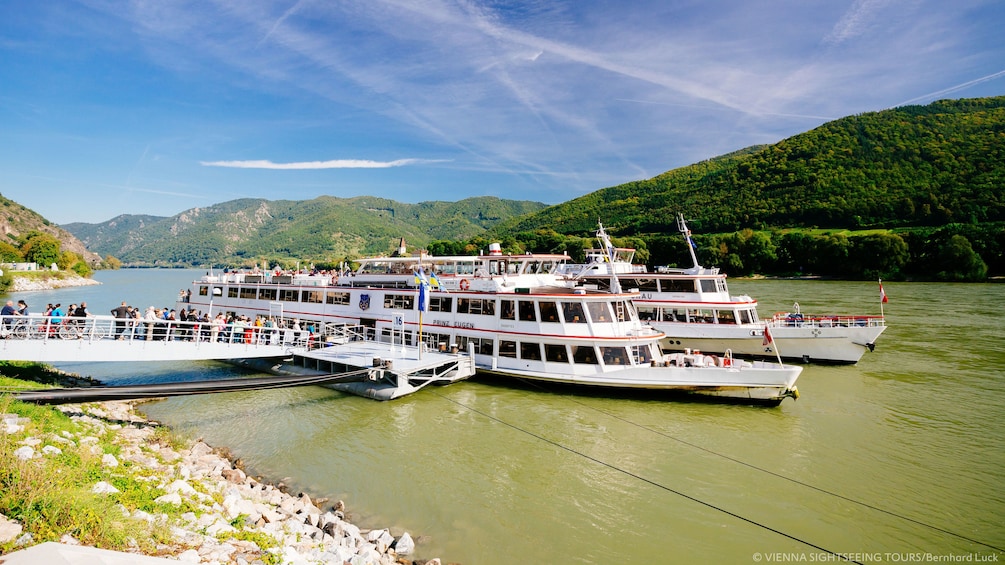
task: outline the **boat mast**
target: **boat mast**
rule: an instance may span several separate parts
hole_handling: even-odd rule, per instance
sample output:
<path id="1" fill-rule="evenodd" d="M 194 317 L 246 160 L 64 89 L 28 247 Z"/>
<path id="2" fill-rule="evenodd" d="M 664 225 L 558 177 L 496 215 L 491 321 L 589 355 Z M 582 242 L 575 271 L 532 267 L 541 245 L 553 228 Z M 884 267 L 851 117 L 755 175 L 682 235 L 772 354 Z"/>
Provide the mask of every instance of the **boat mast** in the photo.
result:
<path id="1" fill-rule="evenodd" d="M 601 222 L 598 220 L 599 228 L 596 235 L 601 245 L 607 263 L 611 278 L 610 284 L 611 292 L 617 294 L 621 294 L 622 290 L 617 275 L 614 263 L 614 248 Z"/>
<path id="2" fill-rule="evenodd" d="M 687 245 L 693 264 L 692 270 L 696 273 L 700 272 L 701 268 L 696 257 L 695 248 L 696 250 L 696 245 L 691 238 L 691 233 L 686 224 L 683 214 L 679 214 L 677 220 L 677 225 L 678 229 L 684 236 L 688 245 Z"/>

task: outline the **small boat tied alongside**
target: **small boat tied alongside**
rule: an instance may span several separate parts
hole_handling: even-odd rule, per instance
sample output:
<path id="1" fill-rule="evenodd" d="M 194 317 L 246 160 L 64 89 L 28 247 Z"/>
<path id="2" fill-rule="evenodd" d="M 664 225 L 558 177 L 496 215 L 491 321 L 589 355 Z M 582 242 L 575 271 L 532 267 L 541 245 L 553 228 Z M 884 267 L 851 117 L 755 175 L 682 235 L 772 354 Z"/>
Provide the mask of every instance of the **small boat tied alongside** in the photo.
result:
<path id="1" fill-rule="evenodd" d="M 887 327 L 881 304 L 879 315 L 804 315 L 796 302 L 791 312 L 778 313 L 763 321 L 757 314 L 757 301 L 746 295 L 730 295 L 725 274 L 713 267 L 699 265 L 690 231 L 681 215 L 678 219 L 678 227 L 686 242 L 692 263 L 688 268 L 661 267 L 652 272 L 644 265 L 633 263 L 636 249 L 614 247 L 602 224 L 596 234 L 601 249 L 586 249 L 586 263 L 561 265 L 557 272 L 571 282 L 594 285 L 602 290 L 616 284 L 622 288 L 637 290 L 635 304 L 643 321 L 666 334 L 661 344 L 667 350 L 699 350 L 721 354 L 728 350 L 741 357 L 777 358 L 779 353 L 787 359 L 826 364 L 855 364 L 865 354 L 874 350 L 876 341 Z M 763 343 L 764 327 L 769 327 L 775 340 L 770 343 Z"/>

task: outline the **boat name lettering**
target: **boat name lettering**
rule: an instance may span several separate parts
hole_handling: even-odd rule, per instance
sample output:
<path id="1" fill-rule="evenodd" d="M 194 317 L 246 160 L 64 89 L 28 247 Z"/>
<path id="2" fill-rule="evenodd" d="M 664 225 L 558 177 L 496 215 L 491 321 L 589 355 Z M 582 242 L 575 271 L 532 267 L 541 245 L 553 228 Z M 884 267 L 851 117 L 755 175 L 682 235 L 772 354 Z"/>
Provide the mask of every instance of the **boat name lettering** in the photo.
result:
<path id="1" fill-rule="evenodd" d="M 650 292 L 644 292 L 639 294 L 641 299 L 650 300 L 653 298 L 653 294 Z"/>

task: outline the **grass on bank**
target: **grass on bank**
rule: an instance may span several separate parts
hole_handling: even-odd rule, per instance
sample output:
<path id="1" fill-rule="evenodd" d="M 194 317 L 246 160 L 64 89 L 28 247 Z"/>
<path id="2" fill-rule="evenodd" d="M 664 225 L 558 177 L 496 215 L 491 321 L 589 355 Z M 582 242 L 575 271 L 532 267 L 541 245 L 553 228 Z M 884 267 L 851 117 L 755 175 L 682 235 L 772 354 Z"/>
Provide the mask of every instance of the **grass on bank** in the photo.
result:
<path id="1" fill-rule="evenodd" d="M 165 514 L 169 524 L 183 513 L 196 510 L 186 503 L 178 506 L 154 503 L 155 499 L 165 493 L 145 469 L 121 459 L 117 467 L 103 467 L 103 454 L 119 455 L 123 447 L 116 442 L 116 434 L 73 420 L 58 409 L 18 401 L 2 391 L 29 389 L 55 385 L 61 376 L 40 363 L 0 363 L 0 414 L 14 414 L 26 420 L 22 431 L 10 434 L 0 432 L 0 513 L 20 523 L 31 536 L 31 545 L 58 540 L 65 535 L 70 535 L 84 545 L 116 550 L 158 554 L 158 547 L 174 545 L 167 535 L 168 528 L 125 515 L 123 508 L 131 513 L 140 510 L 154 515 Z M 56 446 L 61 452 L 27 460 L 18 459 L 14 453 L 28 437 L 42 440 L 34 448 L 37 453 L 46 445 Z M 165 428 L 158 428 L 153 437 L 157 444 L 177 448 L 181 441 Z M 91 489 L 98 481 L 105 481 L 119 489 L 119 494 L 94 494 Z M 0 555 L 16 550 L 15 541 L 0 545 Z M 148 455 L 157 456 L 153 444 Z M 86 437 L 92 437 L 96 440 L 82 441 Z"/>

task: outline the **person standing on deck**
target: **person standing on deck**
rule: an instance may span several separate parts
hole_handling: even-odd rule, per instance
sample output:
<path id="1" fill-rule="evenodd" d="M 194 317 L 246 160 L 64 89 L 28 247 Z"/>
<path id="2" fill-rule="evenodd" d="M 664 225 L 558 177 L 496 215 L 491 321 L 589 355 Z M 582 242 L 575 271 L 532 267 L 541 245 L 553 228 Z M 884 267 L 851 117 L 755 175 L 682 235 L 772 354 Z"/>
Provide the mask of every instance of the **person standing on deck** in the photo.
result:
<path id="1" fill-rule="evenodd" d="M 126 328 L 126 320 L 130 317 L 129 308 L 126 302 L 124 300 L 120 306 L 111 310 L 111 312 L 115 318 L 115 337 L 118 341 L 124 339 L 123 335 L 122 335 Z"/>

